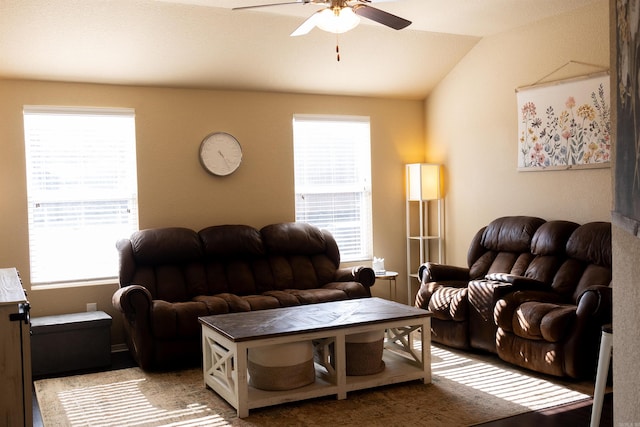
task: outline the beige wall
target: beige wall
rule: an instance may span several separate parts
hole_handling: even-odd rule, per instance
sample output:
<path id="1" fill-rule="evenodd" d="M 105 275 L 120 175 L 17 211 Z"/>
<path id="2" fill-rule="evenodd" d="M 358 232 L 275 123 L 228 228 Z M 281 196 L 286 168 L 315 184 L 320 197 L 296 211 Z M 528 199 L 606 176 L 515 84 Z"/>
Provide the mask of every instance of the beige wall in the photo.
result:
<path id="1" fill-rule="evenodd" d="M 385 256 L 387 268 L 403 271 L 405 265 L 404 212 L 404 163 L 424 161 L 424 107 L 423 102 L 366 98 L 136 87 L 0 80 L 0 142 L 2 149 L 0 160 L 0 242 L 0 266 L 14 266 L 19 269 L 29 294 L 34 316 L 84 311 L 88 302 L 97 302 L 98 308 L 114 315 L 110 298 L 117 285 L 86 286 L 58 289 L 31 289 L 29 282 L 28 240 L 22 117 L 22 108 L 24 104 L 46 105 L 133 107 L 136 111 L 140 227 L 183 226 L 198 229 L 214 224 L 243 223 L 258 227 L 274 222 L 294 220 L 294 182 L 291 120 L 294 113 L 366 115 L 371 117 L 374 245 L 375 256 Z M 226 178 L 216 178 L 204 172 L 198 162 L 198 148 L 203 137 L 213 131 L 227 131 L 238 138 L 243 148 L 243 163 L 236 173 Z M 373 292 L 375 296 L 389 297 L 389 284 L 383 281 L 375 285 Z M 398 301 L 406 301 L 406 281 L 402 274 L 398 280 Z M 115 315 L 112 342 L 122 343 L 121 324 Z M 60 250 L 64 251 L 64 242 L 60 242 Z"/>
<path id="2" fill-rule="evenodd" d="M 580 222 L 610 219 L 611 201 L 611 169 L 540 172 L 517 172 L 517 125 L 516 88 L 531 85 L 571 60 L 609 67 L 608 0 L 601 0 L 574 13 L 547 20 L 512 31 L 482 39 L 474 48 L 442 82 L 426 102 L 427 160 L 444 163 L 446 192 L 446 253 L 449 264 L 466 265 L 466 251 L 474 233 L 492 219 L 505 215 L 533 215 L 548 219 L 565 219 Z M 594 72 L 597 68 L 571 64 L 545 81 Z"/>
<path id="3" fill-rule="evenodd" d="M 527 173 L 516 171 L 517 122 L 515 88 L 532 84 L 569 61 L 573 61 L 610 66 L 609 31 L 615 36 L 615 0 L 601 0 L 577 12 L 545 21 L 510 32 L 483 39 L 444 80 L 426 102 L 427 160 L 445 164 L 447 181 L 447 261 L 464 266 L 469 241 L 478 228 L 499 215 L 520 214 L 537 215 L 547 219 L 567 219 L 576 221 L 611 220 L 612 198 L 612 169 Z M 637 403 L 637 391 L 640 386 L 640 375 L 636 367 L 640 350 L 640 336 L 637 331 L 640 320 L 640 289 L 638 285 L 640 278 L 640 239 L 613 225 L 614 354 L 613 371 L 615 425 L 637 425 L 640 421 L 640 408 Z M 595 68 L 572 65 L 553 75 L 551 80 L 594 72 Z M 610 73 L 615 73 L 613 60 Z M 615 50 L 613 35 L 611 49 Z"/>
<path id="4" fill-rule="evenodd" d="M 640 256 L 640 239 L 627 231 L 614 225 L 613 230 L 614 291 L 613 334 L 613 355 L 614 413 L 614 426 L 635 426 L 640 424 L 640 407 L 638 403 L 638 390 L 640 386 L 640 372 L 637 368 L 640 351 L 640 335 L 637 330 L 640 323 L 640 311 L 637 306 L 640 302 L 640 264 L 638 260 Z"/>

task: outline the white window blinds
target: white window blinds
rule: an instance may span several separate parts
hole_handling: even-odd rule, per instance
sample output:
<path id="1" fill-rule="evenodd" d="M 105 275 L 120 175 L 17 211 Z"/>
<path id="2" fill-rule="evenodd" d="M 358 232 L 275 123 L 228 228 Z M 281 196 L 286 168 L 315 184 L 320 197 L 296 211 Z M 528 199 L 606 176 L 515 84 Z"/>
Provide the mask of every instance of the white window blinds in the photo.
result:
<path id="1" fill-rule="evenodd" d="M 306 222 L 328 230 L 332 233 L 338 244 L 342 261 L 353 261 L 371 259 L 372 253 L 371 175 L 370 156 L 370 126 L 368 117 L 295 115 L 293 123 L 294 137 L 295 195 L 296 221 Z"/>
<path id="2" fill-rule="evenodd" d="M 135 144 L 135 117 L 133 109 L 76 108 L 24 106 L 24 119 L 27 181 L 30 266 L 32 285 L 95 280 L 117 277 L 118 257 L 115 243 L 119 238 L 127 237 L 138 228 L 137 187 Z"/>

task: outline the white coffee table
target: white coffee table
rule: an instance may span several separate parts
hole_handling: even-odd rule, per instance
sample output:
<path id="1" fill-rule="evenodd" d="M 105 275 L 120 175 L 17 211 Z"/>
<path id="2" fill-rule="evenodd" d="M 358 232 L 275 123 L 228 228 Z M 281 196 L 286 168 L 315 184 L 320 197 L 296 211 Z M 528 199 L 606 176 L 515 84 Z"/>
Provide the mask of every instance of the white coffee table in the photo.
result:
<path id="1" fill-rule="evenodd" d="M 421 379 L 426 384 L 431 382 L 430 335 L 430 312 L 398 303 L 378 298 L 359 299 L 239 313 L 234 313 L 202 317 L 203 370 L 204 382 L 236 409 L 239 417 L 246 417 L 251 409 L 335 394 L 338 399 L 345 399 L 350 391 Z M 247 358 L 248 349 L 261 346 L 304 341 L 321 341 L 325 348 L 333 347 L 332 364 L 316 363 L 316 382 L 291 390 L 273 391 L 259 390 L 248 383 Z M 346 376 L 345 336 L 370 331 L 386 331 L 384 356 L 385 368 L 381 373 L 361 376 Z M 420 349 L 414 350 L 412 339 L 415 334 L 423 341 Z"/>

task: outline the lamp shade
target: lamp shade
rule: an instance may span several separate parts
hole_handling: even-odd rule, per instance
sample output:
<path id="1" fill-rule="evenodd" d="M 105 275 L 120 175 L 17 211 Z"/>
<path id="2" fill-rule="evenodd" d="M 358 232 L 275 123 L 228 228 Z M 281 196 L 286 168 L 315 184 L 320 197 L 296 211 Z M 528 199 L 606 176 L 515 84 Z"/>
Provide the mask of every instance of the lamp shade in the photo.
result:
<path id="1" fill-rule="evenodd" d="M 432 200 L 439 199 L 441 186 L 440 181 L 440 164 L 415 163 L 406 165 L 407 181 L 407 198 L 414 201 L 425 200 Z"/>
<path id="2" fill-rule="evenodd" d="M 359 16 L 355 14 L 350 7 L 343 7 L 337 13 L 332 9 L 328 8 L 321 11 L 316 26 L 325 31 L 333 33 L 344 33 L 354 28 L 359 24 L 360 20 Z"/>

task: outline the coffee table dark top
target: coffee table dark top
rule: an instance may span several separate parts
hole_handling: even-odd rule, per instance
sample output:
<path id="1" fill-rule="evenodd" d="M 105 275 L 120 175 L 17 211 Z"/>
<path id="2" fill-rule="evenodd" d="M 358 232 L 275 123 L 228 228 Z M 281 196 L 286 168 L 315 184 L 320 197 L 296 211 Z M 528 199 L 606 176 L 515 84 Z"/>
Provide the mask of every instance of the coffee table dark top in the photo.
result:
<path id="1" fill-rule="evenodd" d="M 395 320 L 414 319 L 431 316 L 431 312 L 375 297 L 322 303 L 255 311 L 214 315 L 210 316 L 200 317 L 199 321 L 234 342 L 248 341 L 253 339 L 273 337 L 308 332 L 312 332 L 351 326 L 372 324 Z"/>

